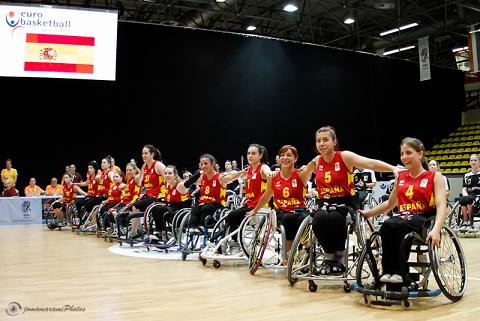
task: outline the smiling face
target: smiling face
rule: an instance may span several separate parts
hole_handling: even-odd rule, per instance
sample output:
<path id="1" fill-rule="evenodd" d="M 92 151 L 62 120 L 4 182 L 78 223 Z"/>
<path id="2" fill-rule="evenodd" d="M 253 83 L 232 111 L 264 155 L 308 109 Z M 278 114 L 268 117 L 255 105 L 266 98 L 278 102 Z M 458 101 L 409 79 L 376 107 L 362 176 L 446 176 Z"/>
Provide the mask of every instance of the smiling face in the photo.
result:
<path id="1" fill-rule="evenodd" d="M 321 131 L 316 133 L 316 147 L 318 152 L 322 155 L 326 155 L 334 152 L 336 144 L 336 139 L 333 138 L 330 132 L 326 131 Z"/>
<path id="2" fill-rule="evenodd" d="M 122 182 L 122 179 L 119 173 L 114 173 L 113 178 L 113 182 L 117 184 Z"/>
<path id="3" fill-rule="evenodd" d="M 421 162 L 423 155 L 423 151 L 417 151 L 412 147 L 406 144 L 401 145 L 400 155 L 400 159 L 404 166 L 409 170 L 414 169 L 420 166 L 421 168 Z"/>
<path id="4" fill-rule="evenodd" d="M 164 176 L 166 181 L 170 184 L 172 184 L 174 182 L 175 174 L 173 168 L 169 167 L 166 167 L 164 171 Z"/>
<path id="5" fill-rule="evenodd" d="M 201 158 L 200 161 L 200 169 L 203 170 L 204 173 L 208 174 L 212 173 L 215 165 L 214 161 L 213 163 L 209 158 Z"/>
<path id="6" fill-rule="evenodd" d="M 289 168 L 293 168 L 298 158 L 295 151 L 291 148 L 286 147 L 288 148 L 282 148 L 279 153 L 280 160 L 280 164 L 283 170 L 284 169 Z"/>
<path id="7" fill-rule="evenodd" d="M 149 162 L 153 159 L 153 155 L 154 155 L 148 148 L 144 147 L 142 150 L 142 158 L 145 163 Z"/>

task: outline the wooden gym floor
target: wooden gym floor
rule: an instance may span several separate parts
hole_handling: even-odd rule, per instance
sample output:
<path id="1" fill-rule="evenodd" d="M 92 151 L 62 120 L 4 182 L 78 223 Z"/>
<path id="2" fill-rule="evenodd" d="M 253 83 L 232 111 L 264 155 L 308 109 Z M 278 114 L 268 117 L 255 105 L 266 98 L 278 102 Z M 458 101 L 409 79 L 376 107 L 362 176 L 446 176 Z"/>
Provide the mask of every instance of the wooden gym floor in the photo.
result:
<path id="1" fill-rule="evenodd" d="M 317 293 L 309 293 L 307 282 L 301 281 L 291 288 L 285 276 L 285 270 L 259 270 L 255 276 L 250 275 L 245 265 L 223 264 L 217 271 L 210 263 L 205 267 L 198 261 L 153 260 L 116 255 L 107 250 L 112 244 L 92 236 L 78 235 L 67 230 L 51 231 L 40 225 L 0 226 L 0 320 L 157 320 L 161 321 L 192 320 L 250 320 L 254 321 L 271 320 L 279 321 L 308 320 L 400 320 L 404 321 L 415 320 L 480 320 L 480 257 L 478 253 L 480 246 L 480 239 L 470 238 L 461 240 L 467 259 L 469 276 L 467 294 L 457 303 L 452 303 L 442 295 L 434 298 L 412 300 L 414 306 L 408 311 L 399 306 L 385 307 L 366 307 L 360 294 L 354 292 L 346 294 L 339 283 L 319 284 Z M 39 312 L 29 311 L 12 316 L 5 312 L 11 302 L 17 302 L 23 308 L 61 307 L 68 305 L 79 307 L 85 311 L 69 312 Z M 437 284 L 432 279 L 431 288 Z"/>

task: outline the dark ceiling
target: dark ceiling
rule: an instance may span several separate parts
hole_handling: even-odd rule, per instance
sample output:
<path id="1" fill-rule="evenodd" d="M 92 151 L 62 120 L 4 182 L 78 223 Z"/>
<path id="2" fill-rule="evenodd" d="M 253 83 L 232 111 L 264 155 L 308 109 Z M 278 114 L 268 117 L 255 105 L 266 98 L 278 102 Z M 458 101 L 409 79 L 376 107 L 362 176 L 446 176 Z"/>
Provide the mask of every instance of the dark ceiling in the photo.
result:
<path id="1" fill-rule="evenodd" d="M 429 36 L 431 64 L 456 69 L 452 48 L 468 46 L 468 28 L 480 22 L 480 0 L 441 1 L 411 0 L 354 0 L 348 1 L 326 0 L 294 0 L 290 1 L 258 0 L 225 0 L 222 4 L 212 0 L 88 0 L 26 0 L 13 2 L 18 3 L 115 9 L 119 11 L 119 20 L 207 29 L 252 34 L 372 53 L 381 54 L 385 51 L 417 44 L 417 38 Z M 395 53 L 391 56 L 412 60 L 418 60 L 417 50 L 413 49 Z M 381 37 L 381 32 L 411 23 L 419 23 L 416 27 Z M 284 6 L 289 3 L 295 4 L 299 10 L 290 13 L 283 10 Z M 356 22 L 348 25 L 343 22 L 347 14 L 352 14 Z M 256 30 L 252 31 L 245 30 L 248 25 L 256 26 Z"/>

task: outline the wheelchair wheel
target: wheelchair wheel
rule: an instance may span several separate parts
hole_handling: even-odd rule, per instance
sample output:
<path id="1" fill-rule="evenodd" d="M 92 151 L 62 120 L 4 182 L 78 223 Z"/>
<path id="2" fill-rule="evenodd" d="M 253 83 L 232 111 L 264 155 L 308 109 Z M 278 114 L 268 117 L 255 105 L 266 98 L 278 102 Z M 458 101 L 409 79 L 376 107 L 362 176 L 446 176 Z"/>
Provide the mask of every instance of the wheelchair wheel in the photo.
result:
<path id="1" fill-rule="evenodd" d="M 255 232 L 254 242 L 252 246 L 252 250 L 249 259 L 249 264 L 250 274 L 254 275 L 260 266 L 262 261 L 265 250 L 268 246 L 269 236 L 270 238 L 270 232 L 272 228 L 272 221 L 268 215 L 262 217 L 257 230 Z"/>
<path id="2" fill-rule="evenodd" d="M 255 232 L 259 223 L 260 219 L 258 216 L 253 216 L 251 217 L 246 217 L 242 222 L 239 228 L 238 237 L 239 243 L 243 252 L 249 259 L 250 255 L 254 241 L 255 236 Z"/>
<path id="3" fill-rule="evenodd" d="M 459 202 L 457 201 L 450 210 L 449 207 L 449 203 L 447 203 L 447 213 L 445 221 L 445 224 L 454 230 L 461 226 L 463 222 L 463 218 L 461 210 L 461 206 Z"/>
<path id="4" fill-rule="evenodd" d="M 309 274 L 310 248 L 312 244 L 314 245 L 316 241 L 315 235 L 313 234 L 312 227 L 312 217 L 308 216 L 303 221 L 298 230 L 292 245 L 288 259 L 287 272 L 287 276 L 289 283 L 293 286 L 297 281 L 299 276 L 306 276 Z"/>
<path id="5" fill-rule="evenodd" d="M 358 260 L 356 271 L 356 282 L 359 287 L 364 288 L 370 287 L 379 288 L 379 280 L 381 273 L 381 247 L 380 234 L 376 232 L 371 235 L 371 236 L 366 242 Z"/>
<path id="6" fill-rule="evenodd" d="M 429 243 L 429 252 L 430 260 L 433 264 L 432 271 L 439 287 L 445 296 L 451 301 L 456 302 L 462 298 L 467 286 L 467 273 L 466 262 L 462 247 L 458 239 L 452 230 L 448 227 L 444 226 L 441 231 L 441 238 L 440 247 L 436 248 L 432 248 L 431 243 Z"/>
<path id="7" fill-rule="evenodd" d="M 355 231 L 357 242 L 357 246 L 359 251 L 361 251 L 364 247 L 368 238 L 371 236 L 374 231 L 374 228 L 372 224 L 369 219 L 364 218 L 360 213 L 361 212 L 356 212 L 355 215 Z"/>

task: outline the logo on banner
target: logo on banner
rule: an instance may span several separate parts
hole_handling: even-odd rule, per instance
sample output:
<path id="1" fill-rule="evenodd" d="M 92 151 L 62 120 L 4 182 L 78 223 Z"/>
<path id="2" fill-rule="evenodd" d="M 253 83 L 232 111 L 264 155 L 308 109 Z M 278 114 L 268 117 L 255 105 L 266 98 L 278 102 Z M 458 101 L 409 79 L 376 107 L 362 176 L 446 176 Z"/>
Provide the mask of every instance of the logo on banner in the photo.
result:
<path id="1" fill-rule="evenodd" d="M 17 26 L 19 22 L 19 18 L 17 17 L 13 11 L 11 11 L 7 13 L 5 19 L 8 26 L 12 27 L 12 28 Z"/>
<path id="2" fill-rule="evenodd" d="M 427 63 L 429 58 L 428 48 L 422 48 L 421 51 L 421 60 L 423 63 Z"/>
<path id="3" fill-rule="evenodd" d="M 22 204 L 22 210 L 24 214 L 24 218 L 29 218 L 32 210 L 31 209 L 31 205 L 30 201 L 24 201 Z"/>

